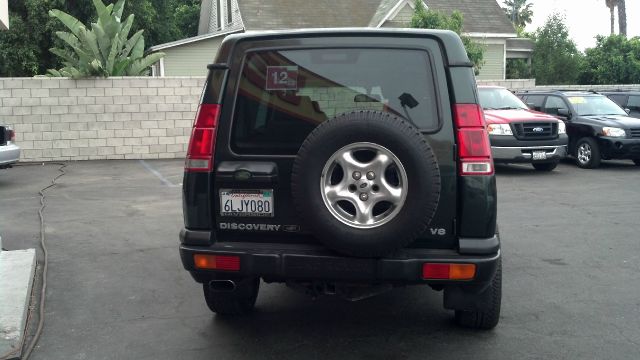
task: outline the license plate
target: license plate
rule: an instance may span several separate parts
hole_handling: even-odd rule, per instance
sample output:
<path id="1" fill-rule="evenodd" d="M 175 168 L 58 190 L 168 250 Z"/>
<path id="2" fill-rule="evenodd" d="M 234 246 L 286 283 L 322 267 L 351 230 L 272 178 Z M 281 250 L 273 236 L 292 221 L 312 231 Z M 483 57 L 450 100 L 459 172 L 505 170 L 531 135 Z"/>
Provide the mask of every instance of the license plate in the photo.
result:
<path id="1" fill-rule="evenodd" d="M 246 217 L 273 217 L 273 190 L 269 189 L 253 190 L 220 189 L 221 216 Z"/>
<path id="2" fill-rule="evenodd" d="M 546 152 L 544 151 L 533 151 L 532 156 L 533 160 L 546 160 L 547 158 Z"/>

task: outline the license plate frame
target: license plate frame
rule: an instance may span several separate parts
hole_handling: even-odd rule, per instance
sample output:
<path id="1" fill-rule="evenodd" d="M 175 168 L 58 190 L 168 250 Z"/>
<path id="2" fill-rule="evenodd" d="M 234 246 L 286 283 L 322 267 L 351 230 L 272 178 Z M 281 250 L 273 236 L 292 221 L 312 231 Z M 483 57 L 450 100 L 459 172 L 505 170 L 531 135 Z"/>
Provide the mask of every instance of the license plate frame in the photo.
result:
<path id="1" fill-rule="evenodd" d="M 547 160 L 547 156 L 546 151 L 532 151 L 532 160 L 536 161 L 539 160 Z"/>
<path id="2" fill-rule="evenodd" d="M 219 189 L 220 209 L 220 216 L 227 217 L 242 217 L 265 218 L 274 218 L 274 196 L 273 189 Z"/>

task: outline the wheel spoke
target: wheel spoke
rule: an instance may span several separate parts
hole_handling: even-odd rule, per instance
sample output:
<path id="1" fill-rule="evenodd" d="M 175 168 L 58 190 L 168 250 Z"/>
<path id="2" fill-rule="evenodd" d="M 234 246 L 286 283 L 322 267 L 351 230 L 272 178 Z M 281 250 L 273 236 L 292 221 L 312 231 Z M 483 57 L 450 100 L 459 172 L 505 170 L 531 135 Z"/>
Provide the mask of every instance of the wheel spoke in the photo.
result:
<path id="1" fill-rule="evenodd" d="M 355 204 L 357 200 L 355 196 L 349 190 L 344 187 L 342 183 L 337 185 L 328 187 L 325 188 L 325 195 L 327 199 L 331 204 L 335 204 L 339 201 L 348 201 Z"/>
<path id="2" fill-rule="evenodd" d="M 395 187 L 388 183 L 383 177 L 380 182 L 380 190 L 376 196 L 376 200 L 381 201 L 386 201 L 391 203 L 395 205 L 401 203 L 402 199 L 403 191 L 402 187 Z"/>
<path id="3" fill-rule="evenodd" d="M 361 170 L 365 168 L 366 164 L 361 163 L 353 157 L 352 151 L 344 151 L 335 161 L 342 167 L 345 174 L 350 174 L 354 171 Z"/>
<path id="4" fill-rule="evenodd" d="M 356 205 L 356 209 L 355 222 L 361 225 L 365 225 L 370 224 L 374 222 L 373 214 L 373 210 L 374 202 L 370 201 L 357 201 L 355 205 Z"/>
<path id="5" fill-rule="evenodd" d="M 377 154 L 369 164 L 367 164 L 367 168 L 374 172 L 377 177 L 382 177 L 387 167 L 393 164 L 393 159 L 385 153 L 381 151 L 378 151 Z"/>

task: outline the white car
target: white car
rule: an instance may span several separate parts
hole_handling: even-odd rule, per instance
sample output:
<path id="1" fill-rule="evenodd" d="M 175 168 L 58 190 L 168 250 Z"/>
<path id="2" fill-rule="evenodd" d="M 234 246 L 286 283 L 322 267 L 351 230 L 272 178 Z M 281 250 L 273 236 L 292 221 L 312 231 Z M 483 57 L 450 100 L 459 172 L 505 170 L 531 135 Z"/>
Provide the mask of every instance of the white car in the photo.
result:
<path id="1" fill-rule="evenodd" d="M 0 169 L 8 168 L 19 161 L 20 155 L 20 148 L 14 143 L 15 139 L 15 132 L 8 127 L 2 126 L 0 124 Z"/>

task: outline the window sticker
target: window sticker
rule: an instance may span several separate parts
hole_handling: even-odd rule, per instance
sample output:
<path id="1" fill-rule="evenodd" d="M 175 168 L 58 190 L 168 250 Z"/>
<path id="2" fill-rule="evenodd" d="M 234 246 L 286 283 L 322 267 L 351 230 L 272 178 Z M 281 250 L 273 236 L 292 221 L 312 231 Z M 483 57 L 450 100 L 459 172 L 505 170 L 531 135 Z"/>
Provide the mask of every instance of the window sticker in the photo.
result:
<path id="1" fill-rule="evenodd" d="M 265 90 L 298 90 L 298 66 L 267 66 L 266 83 Z"/>
<path id="2" fill-rule="evenodd" d="M 569 97 L 569 102 L 573 104 L 582 104 L 586 103 L 586 99 L 583 97 Z"/>

